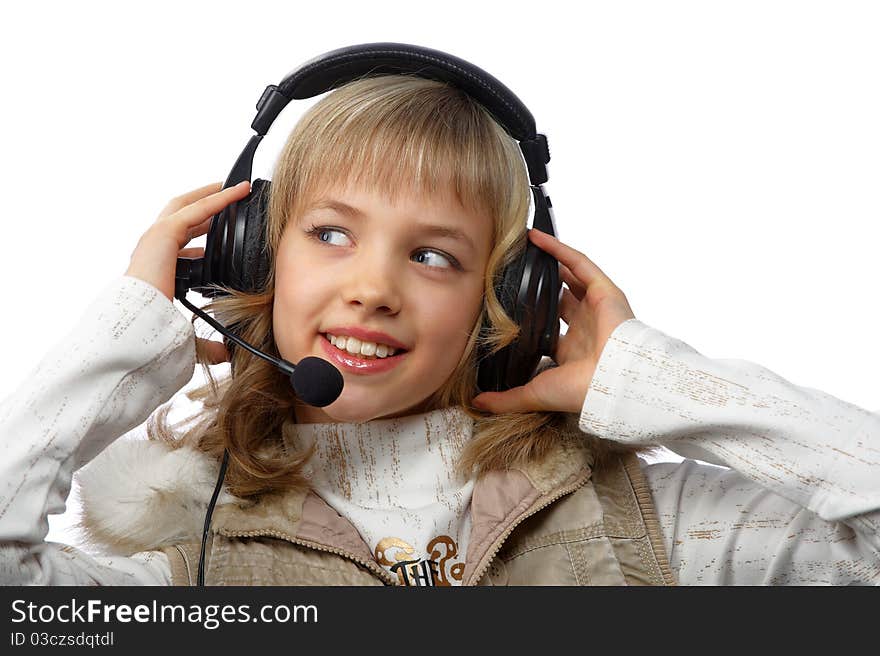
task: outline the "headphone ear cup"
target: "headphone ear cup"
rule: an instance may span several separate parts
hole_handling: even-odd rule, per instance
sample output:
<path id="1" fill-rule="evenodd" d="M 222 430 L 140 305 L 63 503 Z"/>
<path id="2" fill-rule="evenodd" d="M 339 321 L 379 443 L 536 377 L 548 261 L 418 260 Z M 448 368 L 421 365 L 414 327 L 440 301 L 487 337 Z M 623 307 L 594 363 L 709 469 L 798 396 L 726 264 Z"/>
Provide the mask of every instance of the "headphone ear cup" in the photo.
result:
<path id="1" fill-rule="evenodd" d="M 211 276 L 210 282 L 241 291 L 254 293 L 263 290 L 268 279 L 269 261 L 266 234 L 270 181 L 259 179 L 252 181 L 250 194 L 225 211 L 220 213 L 206 243 L 206 257 L 209 261 Z M 233 341 L 224 337 L 223 341 L 231 358 L 236 347 Z M 231 333 L 238 334 L 237 324 L 226 326 Z M 216 291 L 212 296 L 222 295 Z"/>
<path id="2" fill-rule="evenodd" d="M 556 348 L 560 327 L 558 310 L 561 285 L 558 260 L 530 243 L 524 275 L 529 282 L 525 289 L 526 296 L 520 299 L 520 303 L 531 310 L 531 319 L 528 323 L 528 331 L 524 328 L 523 332 L 528 334 L 526 352 L 534 356 L 534 364 L 528 372 L 528 376 L 532 375 L 542 356 L 552 356 Z"/>
<path id="3" fill-rule="evenodd" d="M 240 260 L 235 288 L 244 291 L 255 293 L 264 289 L 267 282 L 270 262 L 266 233 L 268 217 L 268 204 L 271 181 L 256 179 L 251 184 L 251 191 L 244 206 L 239 206 L 239 220 L 244 220 L 243 243 L 240 250 Z"/>
<path id="4" fill-rule="evenodd" d="M 202 284 L 205 288 L 211 284 L 246 292 L 255 292 L 264 288 L 268 276 L 269 262 L 266 240 L 266 230 L 270 181 L 258 179 L 251 183 L 251 192 L 244 198 L 229 206 L 216 215 L 207 236 L 205 250 L 205 264 Z M 212 297 L 223 293 L 218 291 L 205 289 L 200 292 Z"/>
<path id="5" fill-rule="evenodd" d="M 511 387 L 507 383 L 510 364 L 517 342 L 513 343 L 490 355 L 488 349 L 482 346 L 478 349 L 478 369 L 477 384 L 480 391 L 503 391 Z M 525 258 L 521 255 L 507 265 L 498 277 L 498 281 L 494 288 L 495 294 L 504 312 L 515 322 L 520 325 L 522 317 L 516 302 L 522 282 Z M 487 316 L 482 327 L 483 336 L 487 334 L 491 326 Z"/>
<path id="6" fill-rule="evenodd" d="M 490 357 L 484 348 L 479 355 L 478 386 L 481 391 L 502 391 L 525 384 L 532 377 L 543 355 L 551 355 L 555 349 L 559 331 L 558 302 L 560 288 L 558 263 L 554 258 L 528 241 L 522 255 L 506 267 L 495 290 L 504 310 L 520 327 L 519 338 Z M 488 319 L 484 324 L 483 329 L 488 331 Z"/>

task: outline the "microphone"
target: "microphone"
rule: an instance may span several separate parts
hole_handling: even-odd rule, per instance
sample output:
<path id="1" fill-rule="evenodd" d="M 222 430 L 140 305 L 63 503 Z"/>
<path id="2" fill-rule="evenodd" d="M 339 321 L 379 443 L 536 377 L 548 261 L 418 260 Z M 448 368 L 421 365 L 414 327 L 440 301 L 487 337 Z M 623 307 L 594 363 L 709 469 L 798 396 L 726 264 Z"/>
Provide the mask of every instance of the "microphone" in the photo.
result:
<path id="1" fill-rule="evenodd" d="M 344 383 L 342 375 L 337 368 L 325 360 L 312 356 L 305 357 L 296 365 L 285 360 L 276 358 L 255 348 L 231 332 L 206 313 L 186 300 L 185 295 L 181 294 L 175 297 L 186 307 L 236 344 L 279 368 L 289 377 L 294 390 L 298 397 L 307 404 L 317 407 L 324 407 L 334 402 L 342 392 Z"/>
<path id="2" fill-rule="evenodd" d="M 288 375 L 294 390 L 298 397 L 307 404 L 318 407 L 323 407 L 335 401 L 342 392 L 344 382 L 342 375 L 337 368 L 323 359 L 311 356 L 305 357 L 296 365 L 262 352 L 244 341 L 199 308 L 187 301 L 185 297 L 187 287 L 178 275 L 175 297 L 187 308 L 233 342 L 255 355 L 271 363 Z M 205 576 L 205 559 L 207 538 L 214 508 L 223 484 L 229 459 L 229 451 L 225 449 L 214 491 L 207 508 L 200 550 L 197 578 L 197 585 L 203 588 Z"/>

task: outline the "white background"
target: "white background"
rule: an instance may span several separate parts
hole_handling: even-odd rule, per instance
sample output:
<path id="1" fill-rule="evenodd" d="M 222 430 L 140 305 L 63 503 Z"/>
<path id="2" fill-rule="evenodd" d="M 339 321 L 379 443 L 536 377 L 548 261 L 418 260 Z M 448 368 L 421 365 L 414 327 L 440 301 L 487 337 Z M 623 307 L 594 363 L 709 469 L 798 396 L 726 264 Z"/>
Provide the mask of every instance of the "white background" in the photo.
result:
<path id="1" fill-rule="evenodd" d="M 875 369 L 880 361 L 877 248 L 880 168 L 880 9 L 875 2 L 740 1 L 734 2 L 605 2 L 481 3 L 347 2 L 153 2 L 138 11 L 123 3 L 19 2 L 4 8 L 0 33 L 3 214 L 0 265 L 4 301 L 0 326 L 4 375 L 0 381 L 0 398 L 12 393 L 51 345 L 62 341 L 91 299 L 115 276 L 123 275 L 136 242 L 171 197 L 224 177 L 249 136 L 255 103 L 264 88 L 318 53 L 357 43 L 394 40 L 440 49 L 469 60 L 502 80 L 529 106 L 551 146 L 550 192 L 561 239 L 587 254 L 624 290 L 638 319 L 688 343 L 707 356 L 755 361 L 799 385 L 818 388 L 865 408 L 879 407 Z M 254 175 L 267 178 L 275 154 L 308 101 L 289 104 L 258 151 Z M 65 539 L 55 519 L 50 539 Z"/>

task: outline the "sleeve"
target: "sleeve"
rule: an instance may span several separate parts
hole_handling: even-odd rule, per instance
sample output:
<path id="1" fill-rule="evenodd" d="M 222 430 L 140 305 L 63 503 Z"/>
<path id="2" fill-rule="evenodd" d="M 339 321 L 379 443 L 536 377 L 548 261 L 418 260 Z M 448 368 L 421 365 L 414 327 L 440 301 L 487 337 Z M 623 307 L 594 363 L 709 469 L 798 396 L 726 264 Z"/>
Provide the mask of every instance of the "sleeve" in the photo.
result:
<path id="1" fill-rule="evenodd" d="M 63 514 L 74 472 L 92 459 L 118 437 L 143 423 L 154 409 L 165 402 L 191 379 L 195 364 L 195 337 L 192 325 L 162 293 L 144 281 L 124 275 L 107 286 L 89 306 L 73 330 L 50 350 L 18 390 L 0 403 L 0 582 L 7 585 L 38 584 L 167 584 L 171 578 L 166 556 L 158 552 L 146 552 L 128 557 L 96 558 L 74 547 L 46 542 L 49 514 Z"/>
<path id="2" fill-rule="evenodd" d="M 670 562 L 682 583 L 739 584 L 880 584 L 880 416 L 814 389 L 797 386 L 764 368 L 744 360 L 707 358 L 686 344 L 633 319 L 620 324 L 608 340 L 585 398 L 579 424 L 582 431 L 623 443 L 661 445 L 687 459 L 681 463 L 658 463 L 644 467 L 665 535 Z"/>

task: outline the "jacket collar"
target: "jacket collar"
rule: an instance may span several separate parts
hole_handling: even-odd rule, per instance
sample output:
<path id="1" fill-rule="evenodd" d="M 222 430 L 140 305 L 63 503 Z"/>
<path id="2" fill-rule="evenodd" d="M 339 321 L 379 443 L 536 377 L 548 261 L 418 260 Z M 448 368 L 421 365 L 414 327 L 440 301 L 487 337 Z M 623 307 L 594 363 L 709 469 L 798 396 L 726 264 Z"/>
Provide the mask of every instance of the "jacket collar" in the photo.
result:
<path id="1" fill-rule="evenodd" d="M 463 578 L 464 584 L 473 584 L 478 580 L 507 537 L 519 523 L 542 508 L 588 481 L 592 472 L 594 457 L 588 441 L 578 428 L 578 415 L 566 415 L 562 432 L 554 448 L 541 462 L 531 463 L 521 468 L 491 471 L 482 475 L 475 484 L 471 506 L 472 529 L 468 547 Z"/>
<path id="2" fill-rule="evenodd" d="M 110 553 L 133 553 L 201 539 L 205 513 L 216 479 L 217 463 L 207 455 L 189 447 L 172 448 L 158 441 L 121 439 L 110 446 L 76 475 L 82 511 L 79 527 L 83 541 Z M 577 427 L 578 416 L 566 415 L 565 426 L 556 445 L 543 461 L 512 470 L 487 472 L 476 480 L 471 505 L 472 529 L 467 551 L 464 583 L 477 579 L 513 528 L 525 518 L 589 479 L 594 459 L 588 441 Z M 212 531 L 225 535 L 272 536 L 345 555 L 368 566 L 386 581 L 391 577 L 373 559 L 372 553 L 354 526 L 312 491 L 295 491 L 265 496 L 257 502 L 239 499 L 224 491 L 212 518 Z"/>
<path id="3" fill-rule="evenodd" d="M 567 427 L 553 451 L 541 462 L 510 470 L 486 472 L 475 483 L 471 506 L 472 526 L 465 563 L 463 581 L 467 583 L 479 576 L 515 526 L 524 519 L 589 479 L 592 469 L 592 454 L 583 435 L 571 431 L 577 422 L 576 416 L 573 421 L 567 418 Z M 320 547 L 350 556 L 365 564 L 374 562 L 370 549 L 351 522 L 340 515 L 312 490 L 265 497 L 258 505 L 230 503 L 216 509 L 212 525 L 214 531 L 227 536 L 266 535 L 284 538 L 292 542 Z"/>

